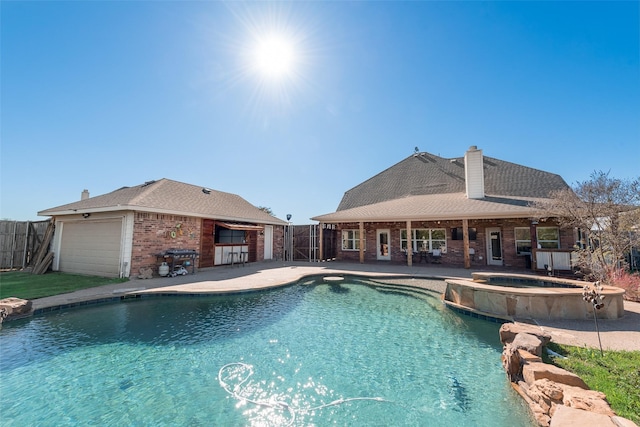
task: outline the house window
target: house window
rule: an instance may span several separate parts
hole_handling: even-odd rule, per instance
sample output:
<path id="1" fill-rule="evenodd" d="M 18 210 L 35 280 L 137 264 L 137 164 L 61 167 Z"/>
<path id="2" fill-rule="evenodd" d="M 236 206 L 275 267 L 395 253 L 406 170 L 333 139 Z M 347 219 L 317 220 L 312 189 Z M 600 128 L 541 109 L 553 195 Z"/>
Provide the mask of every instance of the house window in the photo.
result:
<path id="1" fill-rule="evenodd" d="M 523 255 L 531 253 L 531 236 L 529 227 L 515 227 L 515 239 L 516 251 L 517 255 Z"/>
<path id="2" fill-rule="evenodd" d="M 241 230 L 233 230 L 216 226 L 215 239 L 215 243 L 225 244 L 234 243 L 245 243 L 246 239 L 245 235 L 245 231 Z"/>
<path id="3" fill-rule="evenodd" d="M 412 231 L 413 251 L 431 251 L 434 249 L 440 249 L 444 252 L 446 252 L 446 229 L 414 229 Z M 401 249 L 405 252 L 407 249 L 408 243 L 407 234 L 407 230 L 403 229 L 401 232 Z"/>
<path id="4" fill-rule="evenodd" d="M 456 228 L 452 228 L 451 231 L 451 239 L 454 240 L 463 240 L 463 229 L 462 227 L 458 227 Z M 470 241 L 475 241 L 477 238 L 477 229 L 475 228 L 468 228 L 468 236 Z"/>
<path id="5" fill-rule="evenodd" d="M 360 250 L 360 230 L 342 230 L 342 250 Z M 367 250 L 366 249 L 366 241 L 363 249 Z"/>
<path id="6" fill-rule="evenodd" d="M 560 247 L 559 234 L 559 229 L 556 227 L 536 227 L 536 233 L 538 245 L 539 248 L 550 249 L 556 249 Z"/>

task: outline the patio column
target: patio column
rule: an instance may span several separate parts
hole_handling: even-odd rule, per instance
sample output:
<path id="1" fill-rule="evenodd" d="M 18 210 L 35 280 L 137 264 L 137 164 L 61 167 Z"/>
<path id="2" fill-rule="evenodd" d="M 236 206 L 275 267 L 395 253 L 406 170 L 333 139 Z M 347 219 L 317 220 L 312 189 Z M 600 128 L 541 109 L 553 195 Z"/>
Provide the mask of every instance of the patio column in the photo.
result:
<path id="1" fill-rule="evenodd" d="M 462 219 L 463 237 L 463 245 L 464 263 L 464 267 L 468 270 L 471 266 L 469 248 L 469 236 L 468 223 L 468 219 Z"/>
<path id="2" fill-rule="evenodd" d="M 538 220 L 532 220 L 530 226 L 531 251 L 531 257 L 532 270 L 538 270 L 537 263 L 537 250 L 538 246 L 537 237 L 537 230 Z"/>
<path id="3" fill-rule="evenodd" d="M 364 263 L 364 240 L 365 242 L 364 235 L 364 224 L 361 220 L 361 222 L 359 222 L 359 259 L 360 263 Z"/>
<path id="4" fill-rule="evenodd" d="M 411 267 L 412 265 L 412 258 L 413 252 L 411 222 L 409 219 L 406 223 L 407 235 L 407 265 Z"/>

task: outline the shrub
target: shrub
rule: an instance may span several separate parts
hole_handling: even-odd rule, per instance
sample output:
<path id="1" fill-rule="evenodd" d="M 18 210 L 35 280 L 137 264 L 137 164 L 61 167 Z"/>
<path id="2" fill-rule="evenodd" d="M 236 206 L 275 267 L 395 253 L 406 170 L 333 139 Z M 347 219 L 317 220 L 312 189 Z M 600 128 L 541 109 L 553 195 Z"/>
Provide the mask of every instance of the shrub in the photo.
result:
<path id="1" fill-rule="evenodd" d="M 625 293 L 624 298 L 631 301 L 640 302 L 640 274 L 636 273 L 631 273 L 624 271 L 618 271 L 615 276 L 610 278 L 609 282 L 614 286 L 625 289 Z"/>

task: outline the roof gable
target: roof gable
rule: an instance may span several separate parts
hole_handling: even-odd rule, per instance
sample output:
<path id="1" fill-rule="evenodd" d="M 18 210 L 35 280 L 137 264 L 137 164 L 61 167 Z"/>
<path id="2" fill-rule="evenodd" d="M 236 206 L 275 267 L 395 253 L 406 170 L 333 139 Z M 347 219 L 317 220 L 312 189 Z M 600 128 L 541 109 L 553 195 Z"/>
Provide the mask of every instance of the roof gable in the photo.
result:
<path id="1" fill-rule="evenodd" d="M 41 215 L 56 215 L 73 214 L 79 212 L 129 210 L 159 212 L 178 214 L 190 216 L 230 220 L 258 222 L 269 224 L 286 224 L 286 222 L 274 217 L 251 204 L 241 197 L 237 195 L 171 180 L 165 178 L 155 181 L 149 181 L 143 184 L 131 187 L 124 187 L 109 193 L 48 209 L 37 213 Z"/>
<path id="2" fill-rule="evenodd" d="M 465 193 L 465 174 L 463 157 L 448 159 L 424 152 L 414 154 L 347 191 L 344 195 L 338 207 L 338 211 L 411 196 L 461 193 Z M 513 197 L 546 198 L 551 191 L 568 188 L 568 184 L 558 175 L 485 156 L 483 160 L 484 167 L 485 193 L 498 196 Z"/>

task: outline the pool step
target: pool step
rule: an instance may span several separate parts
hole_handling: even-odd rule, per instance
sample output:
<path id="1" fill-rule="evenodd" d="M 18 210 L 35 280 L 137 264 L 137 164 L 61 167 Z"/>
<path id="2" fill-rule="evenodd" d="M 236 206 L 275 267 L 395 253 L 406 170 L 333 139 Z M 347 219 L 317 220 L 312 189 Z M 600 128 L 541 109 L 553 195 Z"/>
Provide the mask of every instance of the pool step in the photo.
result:
<path id="1" fill-rule="evenodd" d="M 434 292 L 427 289 L 417 288 L 409 285 L 395 284 L 385 284 L 373 282 L 367 283 L 367 285 L 372 287 L 378 291 L 384 293 L 392 293 L 421 298 L 427 297 L 432 298 L 434 297 Z"/>

